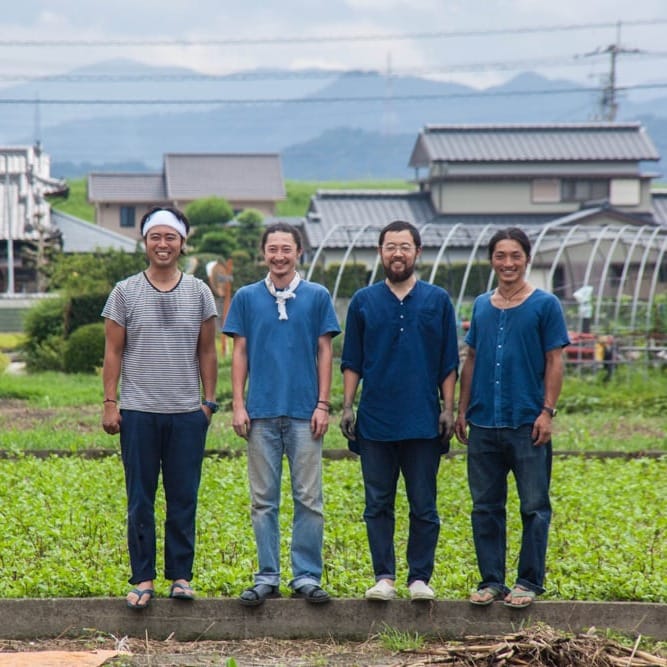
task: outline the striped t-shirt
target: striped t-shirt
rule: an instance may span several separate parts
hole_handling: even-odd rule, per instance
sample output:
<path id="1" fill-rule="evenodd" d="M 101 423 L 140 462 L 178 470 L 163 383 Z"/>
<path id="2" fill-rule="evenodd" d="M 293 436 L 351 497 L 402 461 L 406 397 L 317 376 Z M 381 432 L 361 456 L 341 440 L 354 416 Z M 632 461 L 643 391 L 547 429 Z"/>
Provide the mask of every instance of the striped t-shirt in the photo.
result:
<path id="1" fill-rule="evenodd" d="M 108 318 L 125 328 L 125 346 L 122 359 L 120 404 L 122 408 L 146 412 L 167 413 L 193 412 L 201 408 L 200 380 L 197 347 L 201 324 L 217 314 L 214 299 L 210 289 L 204 282 L 190 275 L 184 274 L 176 287 L 170 291 L 160 292 L 150 283 L 144 273 L 138 273 L 116 284 L 109 297 L 102 312 L 102 317 Z"/>

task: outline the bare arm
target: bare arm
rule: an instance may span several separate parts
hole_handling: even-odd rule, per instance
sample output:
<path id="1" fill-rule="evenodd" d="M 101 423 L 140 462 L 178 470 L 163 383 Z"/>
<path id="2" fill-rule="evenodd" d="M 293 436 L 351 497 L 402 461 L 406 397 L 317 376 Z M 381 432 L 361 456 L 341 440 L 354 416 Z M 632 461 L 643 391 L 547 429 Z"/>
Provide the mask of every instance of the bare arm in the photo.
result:
<path id="1" fill-rule="evenodd" d="M 218 371 L 217 361 L 215 317 L 212 317 L 201 323 L 197 350 L 198 356 L 200 377 L 205 401 L 215 402 L 216 398 L 216 387 Z M 209 408 L 203 406 L 202 409 L 207 412 L 208 418 L 211 419 L 211 413 Z"/>
<path id="2" fill-rule="evenodd" d="M 235 433 L 243 438 L 247 439 L 250 426 L 250 419 L 245 407 L 245 400 L 244 396 L 248 372 L 247 345 L 247 338 L 235 335 L 233 345 L 231 374 L 232 390 L 232 407 L 233 411 L 232 424 Z"/>
<path id="3" fill-rule="evenodd" d="M 460 373 L 458 414 L 455 424 L 455 433 L 458 440 L 463 444 L 468 444 L 466 413 L 470 400 L 472 379 L 475 361 L 475 349 L 468 346 L 466 348 L 466 356 Z"/>
<path id="4" fill-rule="evenodd" d="M 329 402 L 332 376 L 333 347 L 332 344 L 332 338 L 330 334 L 325 334 L 318 338 L 317 370 L 318 382 L 318 401 Z M 324 403 L 318 403 L 315 407 L 311 419 L 311 430 L 315 438 L 321 438 L 328 429 L 329 417 L 328 406 Z"/>
<path id="5" fill-rule="evenodd" d="M 555 408 L 562 388 L 564 370 L 563 353 L 561 348 L 556 348 L 547 352 L 545 358 L 545 394 L 543 404 L 549 407 Z M 542 410 L 534 423 L 532 432 L 532 436 L 535 446 L 545 445 L 551 439 L 552 431 L 552 417 L 547 412 Z"/>
<path id="6" fill-rule="evenodd" d="M 104 431 L 111 435 L 118 433 L 120 429 L 121 416 L 116 402 L 119 381 L 121 372 L 123 351 L 125 347 L 126 333 L 125 328 L 109 318 L 105 318 L 105 347 L 102 376 L 103 380 L 104 399 L 112 399 L 103 403 L 103 414 L 102 423 Z"/>

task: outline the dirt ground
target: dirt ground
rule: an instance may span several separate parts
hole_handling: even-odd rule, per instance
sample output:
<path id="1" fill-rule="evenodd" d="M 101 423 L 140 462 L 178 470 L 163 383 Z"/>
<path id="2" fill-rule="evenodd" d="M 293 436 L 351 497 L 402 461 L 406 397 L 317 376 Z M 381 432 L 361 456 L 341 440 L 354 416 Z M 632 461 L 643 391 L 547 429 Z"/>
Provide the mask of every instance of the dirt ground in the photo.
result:
<path id="1" fill-rule="evenodd" d="M 34 667 L 43 667 L 42 651 L 63 652 L 61 667 L 70 667 L 74 662 L 73 653 L 109 650 L 123 651 L 118 656 L 107 659 L 103 664 L 108 667 L 182 667 L 186 666 L 257 667 L 397 667 L 410 664 L 409 659 L 382 647 L 378 640 L 370 640 L 366 642 L 349 642 L 265 639 L 259 640 L 184 642 L 168 641 L 146 641 L 124 638 L 90 638 L 81 640 L 61 639 L 22 641 L 0 640 L 0 656 L 11 652 L 30 653 L 34 655 Z"/>
<path id="2" fill-rule="evenodd" d="M 257 639 L 238 641 L 177 642 L 172 640 L 159 641 L 97 636 L 93 632 L 86 638 L 24 641 L 0 640 L 0 658 L 13 654 L 21 659 L 20 664 L 38 667 L 71 667 L 77 663 L 74 657 L 82 652 L 109 651 L 123 652 L 102 662 L 85 663 L 113 667 L 182 667 L 186 666 L 257 667 L 420 667 L 436 664 L 444 664 L 456 667 L 527 667 L 667 667 L 667 646 L 659 645 L 647 650 L 640 648 L 640 639 L 622 644 L 594 632 L 569 635 L 554 631 L 545 625 L 507 635 L 492 637 L 468 637 L 458 643 L 431 640 L 413 648 L 408 647 L 411 637 L 403 638 L 405 648 L 393 651 L 383 644 L 380 636 L 361 642 Z M 46 662 L 43 651 L 62 652 L 64 662 Z M 70 652 L 69 660 L 64 652 Z"/>

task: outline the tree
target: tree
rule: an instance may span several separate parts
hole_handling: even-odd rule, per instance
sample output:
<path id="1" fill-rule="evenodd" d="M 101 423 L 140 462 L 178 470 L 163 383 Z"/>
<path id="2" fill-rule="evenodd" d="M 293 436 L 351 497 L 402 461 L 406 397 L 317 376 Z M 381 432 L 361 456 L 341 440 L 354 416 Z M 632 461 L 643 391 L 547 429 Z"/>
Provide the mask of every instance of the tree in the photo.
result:
<path id="1" fill-rule="evenodd" d="M 227 222 L 233 218 L 234 212 L 230 204 L 225 199 L 218 197 L 207 197 L 195 201 L 189 204 L 185 209 L 185 213 L 191 225 L 191 232 L 188 238 L 189 245 L 199 252 L 204 235 L 214 230 L 218 230 Z"/>
<path id="2" fill-rule="evenodd" d="M 58 254 L 54 257 L 51 263 L 45 270 L 48 280 L 48 290 L 63 290 L 70 294 L 81 294 L 111 290 L 115 283 L 146 268 L 146 262 L 144 254 L 140 252 L 130 253 L 118 250 L 111 250 L 97 253 Z"/>
<path id="3" fill-rule="evenodd" d="M 264 217 L 262 213 L 255 209 L 246 209 L 237 216 L 238 227 L 236 229 L 237 247 L 248 254 L 249 258 L 253 259 L 257 257 L 259 252 L 259 245 L 263 230 L 263 221 Z"/>

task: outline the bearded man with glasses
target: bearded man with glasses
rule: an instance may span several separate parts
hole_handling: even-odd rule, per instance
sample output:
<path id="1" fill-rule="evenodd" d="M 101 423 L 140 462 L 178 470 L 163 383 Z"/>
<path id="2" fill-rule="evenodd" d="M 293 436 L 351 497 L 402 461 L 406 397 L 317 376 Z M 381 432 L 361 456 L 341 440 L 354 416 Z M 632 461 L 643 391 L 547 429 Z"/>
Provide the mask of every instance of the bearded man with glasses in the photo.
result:
<path id="1" fill-rule="evenodd" d="M 341 366 L 344 385 L 344 406 L 341 427 L 351 449 L 360 455 L 365 492 L 364 516 L 376 583 L 365 592 L 366 599 L 387 601 L 395 597 L 396 563 L 394 547 L 395 500 L 399 475 L 403 475 L 410 511 L 407 557 L 408 564 L 407 583 L 411 600 L 432 600 L 436 596 L 430 585 L 440 525 L 436 504 L 438 469 L 441 455 L 447 451 L 454 427 L 453 406 L 459 360 L 454 309 L 446 290 L 417 279 L 414 268 L 422 250 L 421 237 L 415 225 L 401 220 L 388 224 L 380 233 L 378 248 L 386 280 L 356 291 L 348 309 Z M 360 381 L 362 386 L 356 422 L 353 405 Z"/>

